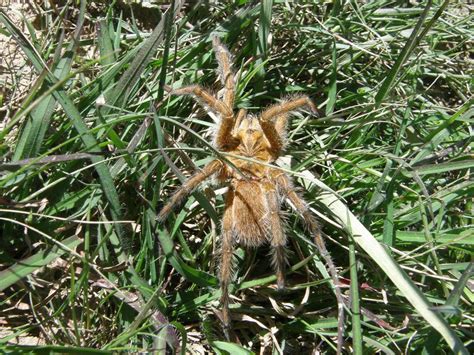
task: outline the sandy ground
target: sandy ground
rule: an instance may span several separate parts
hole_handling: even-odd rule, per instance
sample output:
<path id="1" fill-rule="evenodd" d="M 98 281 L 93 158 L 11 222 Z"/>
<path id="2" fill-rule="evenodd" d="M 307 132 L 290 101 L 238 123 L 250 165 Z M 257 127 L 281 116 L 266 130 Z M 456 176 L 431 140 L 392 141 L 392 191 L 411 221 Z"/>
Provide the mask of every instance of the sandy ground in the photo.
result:
<path id="1" fill-rule="evenodd" d="M 32 68 L 27 61 L 23 53 L 14 40 L 10 36 L 0 32 L 0 129 L 4 127 L 11 118 L 12 112 L 24 98 L 29 89 L 34 82 L 35 74 Z M 35 15 L 32 7 L 23 1 L 14 1 L 0 0 L 0 7 L 9 17 L 20 30 L 29 38 L 29 34 L 24 21 L 25 18 L 30 21 L 34 21 Z"/>

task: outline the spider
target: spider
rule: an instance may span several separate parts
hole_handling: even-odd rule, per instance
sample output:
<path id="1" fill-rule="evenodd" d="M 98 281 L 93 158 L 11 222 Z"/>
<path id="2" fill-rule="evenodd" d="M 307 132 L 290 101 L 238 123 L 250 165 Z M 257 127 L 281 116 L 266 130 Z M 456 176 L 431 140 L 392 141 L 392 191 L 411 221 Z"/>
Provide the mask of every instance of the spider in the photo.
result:
<path id="1" fill-rule="evenodd" d="M 220 122 L 215 135 L 215 147 L 220 151 L 229 153 L 227 159 L 231 164 L 216 159 L 207 164 L 203 169 L 184 182 L 159 212 L 157 220 L 162 223 L 174 209 L 205 180 L 215 176 L 218 184 L 227 185 L 228 189 L 225 198 L 225 208 L 222 223 L 219 279 L 221 288 L 222 320 L 226 337 L 230 328 L 229 297 L 229 289 L 232 273 L 232 259 L 234 247 L 238 243 L 244 246 L 256 247 L 268 242 L 271 247 L 272 263 L 276 273 L 278 290 L 283 290 L 285 286 L 286 246 L 287 239 L 281 217 L 281 206 L 283 201 L 287 201 L 303 220 L 307 228 L 314 238 L 318 250 L 326 263 L 334 285 L 338 303 L 339 328 L 338 333 L 338 349 L 342 342 L 343 300 L 339 287 L 337 272 L 323 241 L 317 221 L 304 200 L 295 190 L 289 176 L 278 168 L 269 166 L 281 155 L 286 146 L 287 123 L 291 113 L 305 107 L 315 112 L 316 108 L 311 100 L 306 96 L 296 96 L 269 107 L 256 116 L 247 113 L 246 109 L 241 109 L 234 115 L 235 85 L 236 79 L 233 72 L 230 51 L 214 36 L 213 43 L 223 90 L 223 96 L 220 100 L 199 85 L 193 85 L 174 90 L 166 89 L 175 95 L 191 95 L 203 106 L 220 117 Z"/>

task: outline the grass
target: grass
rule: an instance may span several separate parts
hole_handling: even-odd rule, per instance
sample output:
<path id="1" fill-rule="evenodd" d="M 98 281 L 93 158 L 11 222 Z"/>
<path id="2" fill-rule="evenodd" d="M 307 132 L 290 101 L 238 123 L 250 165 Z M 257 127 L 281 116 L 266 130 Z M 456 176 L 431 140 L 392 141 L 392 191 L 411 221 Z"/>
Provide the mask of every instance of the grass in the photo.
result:
<path id="1" fill-rule="evenodd" d="M 211 48 L 211 35 L 218 34 L 234 55 L 235 69 L 239 71 L 237 106 L 255 112 L 289 94 L 307 93 L 320 108 L 320 118 L 303 112 L 292 119 L 289 132 L 290 147 L 279 165 L 291 175 L 320 219 L 328 246 L 346 286 L 343 293 L 351 300 L 345 330 L 346 350 L 358 353 L 472 353 L 472 255 L 473 251 L 472 116 L 472 8 L 462 2 L 434 1 L 402 6 L 391 1 L 317 3 L 301 5 L 276 1 L 183 5 L 177 1 L 171 5 L 147 9 L 118 2 L 109 6 L 70 2 L 57 8 L 32 7 L 33 16 L 19 19 L 11 7 L 0 12 L 0 34 L 7 36 L 27 60 L 26 67 L 37 73 L 33 76 L 6 67 L 2 103 L 0 183 L 1 349 L 11 353 L 31 351 L 78 353 L 164 350 L 186 353 L 234 353 L 335 351 L 337 306 L 326 271 L 297 216 L 288 213 L 289 258 L 288 291 L 278 294 L 265 247 L 258 250 L 237 249 L 232 310 L 238 343 L 226 342 L 220 329 L 217 249 L 224 192 L 208 184 L 191 195 L 184 207 L 161 226 L 154 221 L 158 210 L 183 179 L 216 157 L 226 158 L 209 144 L 216 122 L 188 98 L 165 96 L 164 85 L 176 87 L 194 83 L 217 88 L 216 65 Z"/>

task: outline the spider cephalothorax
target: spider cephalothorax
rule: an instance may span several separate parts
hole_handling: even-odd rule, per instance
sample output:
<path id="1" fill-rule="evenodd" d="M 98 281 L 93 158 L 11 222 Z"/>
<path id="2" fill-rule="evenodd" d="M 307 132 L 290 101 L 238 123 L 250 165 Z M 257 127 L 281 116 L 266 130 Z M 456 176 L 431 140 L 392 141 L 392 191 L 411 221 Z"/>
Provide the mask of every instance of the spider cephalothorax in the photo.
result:
<path id="1" fill-rule="evenodd" d="M 339 320 L 342 325 L 342 298 L 338 285 L 336 271 L 322 238 L 315 218 L 305 202 L 293 188 L 289 176 L 280 169 L 270 165 L 280 156 L 284 148 L 288 118 L 291 112 L 306 107 L 314 112 L 316 108 L 307 96 L 296 96 L 285 100 L 264 110 L 259 116 L 248 115 L 243 108 L 234 116 L 235 78 L 231 68 L 230 52 L 215 37 L 213 43 L 220 71 L 220 77 L 224 88 L 222 101 L 199 86 L 191 86 L 171 91 L 175 95 L 191 95 L 204 106 L 221 118 L 215 137 L 215 147 L 226 154 L 226 162 L 215 159 L 183 184 L 171 198 L 158 215 L 158 220 L 163 221 L 174 208 L 203 181 L 214 175 L 218 183 L 228 185 L 228 190 L 225 200 L 225 208 L 222 225 L 221 259 L 219 280 L 222 292 L 222 315 L 225 328 L 229 327 L 230 323 L 228 287 L 231 279 L 233 249 L 236 243 L 246 246 L 258 246 L 264 243 L 270 243 L 272 252 L 272 262 L 276 272 L 278 289 L 284 289 L 284 278 L 286 237 L 281 218 L 281 204 L 287 200 L 303 219 L 314 238 L 319 251 L 326 262 L 334 283 L 339 305 Z"/>

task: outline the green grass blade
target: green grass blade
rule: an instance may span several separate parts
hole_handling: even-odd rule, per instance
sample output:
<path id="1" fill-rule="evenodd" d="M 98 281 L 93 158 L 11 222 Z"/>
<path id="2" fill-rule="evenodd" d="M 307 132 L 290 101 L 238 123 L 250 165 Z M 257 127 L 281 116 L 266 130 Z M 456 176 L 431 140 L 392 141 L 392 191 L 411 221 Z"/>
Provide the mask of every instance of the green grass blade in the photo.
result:
<path id="1" fill-rule="evenodd" d="M 385 197 L 385 202 L 386 216 L 384 221 L 383 232 L 383 243 L 391 248 L 394 244 L 395 240 L 395 227 L 394 212 L 395 208 L 394 195 L 397 184 L 396 180 L 397 180 L 399 172 L 399 168 L 392 177 L 386 188 Z M 407 107 L 404 113 L 402 120 L 401 125 L 393 153 L 397 158 L 400 154 L 403 138 L 405 134 L 408 122 L 408 119 L 411 113 L 410 107 Z M 388 165 L 392 166 L 392 160 L 386 162 L 386 169 Z"/>
<path id="2" fill-rule="evenodd" d="M 457 170 L 470 169 L 474 167 L 474 161 L 472 157 L 468 157 L 467 156 L 468 160 L 463 160 L 452 162 L 448 162 L 436 164 L 430 164 L 417 166 L 413 169 L 420 175 L 435 174 L 439 174 L 447 172 L 452 172 Z"/>
<path id="3" fill-rule="evenodd" d="M 94 137 L 90 134 L 87 126 L 84 122 L 80 113 L 72 101 L 63 89 L 59 88 L 53 92 L 53 95 L 63 108 L 66 114 L 71 120 L 75 128 L 79 134 L 86 150 L 93 152 L 100 153 L 101 151 Z M 103 162 L 103 157 L 98 156 L 90 158 L 94 164 L 105 195 L 110 204 L 110 209 L 112 220 L 120 220 L 121 212 L 121 208 L 119 198 L 113 180 L 107 167 Z M 44 62 L 32 45 L 1 9 L 0 12 L 0 21 L 2 21 L 8 30 L 16 40 L 32 63 L 36 70 L 40 73 L 45 69 L 48 70 Z M 120 224 L 114 224 L 115 228 L 119 237 L 123 242 L 123 246 L 128 245 L 125 241 Z M 51 86 L 55 84 L 57 80 L 52 73 L 48 72 L 45 80 Z M 123 254 L 121 258 L 123 261 L 128 258 Z"/>
<path id="4" fill-rule="evenodd" d="M 110 106 L 121 107 L 126 101 L 127 96 L 131 89 L 136 85 L 139 80 L 141 75 L 148 64 L 151 57 L 155 52 L 158 45 L 160 45 L 164 38 L 165 30 L 165 24 L 167 16 L 165 12 L 163 17 L 150 36 L 142 43 L 140 48 L 129 67 L 121 77 L 114 88 L 105 95 L 107 105 L 101 111 L 102 115 L 107 115 L 111 110 Z M 181 0 L 176 0 L 168 10 L 172 16 L 174 18 L 181 8 L 184 2 Z"/>
<path id="5" fill-rule="evenodd" d="M 447 128 L 458 119 L 462 118 L 462 117 L 467 111 L 471 109 L 474 104 L 474 98 L 471 98 L 466 102 L 450 117 L 446 120 L 435 130 L 429 134 L 426 138 L 426 142 L 431 142 L 434 138 L 436 136 L 440 133 Z M 471 115 L 472 117 L 472 113 L 471 111 Z"/>
<path id="6" fill-rule="evenodd" d="M 360 306 L 359 289 L 359 285 L 357 273 L 357 262 L 354 243 L 352 240 L 349 243 L 350 278 L 351 282 L 350 286 L 351 292 L 351 299 L 352 325 L 353 353 L 359 355 L 363 354 L 362 335 Z"/>
<path id="7" fill-rule="evenodd" d="M 170 264 L 183 276 L 187 279 L 199 285 L 204 286 L 212 286 L 214 287 L 218 285 L 217 279 L 213 276 L 202 271 L 194 269 L 182 261 L 180 257 L 176 253 L 174 249 L 174 244 L 169 235 L 166 231 L 162 230 L 157 230 L 158 239 L 165 255 Z M 149 221 L 154 224 L 153 228 L 155 229 L 159 226 L 155 221 L 156 215 L 157 214 L 150 210 L 148 212 Z"/>
<path id="8" fill-rule="evenodd" d="M 430 8 L 432 4 L 432 0 L 428 0 L 425 7 L 423 12 L 420 16 L 417 23 L 405 45 L 398 57 L 392 68 L 383 82 L 380 88 L 375 97 L 375 107 L 378 108 L 386 96 L 390 91 L 403 65 L 406 61 L 414 49 L 421 39 L 421 36 L 419 36 L 422 26 L 428 14 Z"/>
<path id="9" fill-rule="evenodd" d="M 42 250 L 31 256 L 18 262 L 14 265 L 4 270 L 0 271 L 0 291 L 4 290 L 28 275 L 41 268 L 46 266 L 66 253 L 68 253 L 68 249 L 73 249 L 83 242 L 78 236 L 73 236 L 61 241 L 62 246 L 55 245 L 50 248 Z M 68 247 L 65 249 L 61 246 Z"/>
<path id="10" fill-rule="evenodd" d="M 110 28 L 108 19 L 102 19 L 99 21 L 97 33 L 98 37 L 98 42 L 100 54 L 100 61 L 102 66 L 112 65 L 116 60 L 115 53 L 113 47 L 112 39 L 109 30 Z"/>
<path id="11" fill-rule="evenodd" d="M 474 231 L 468 230 L 459 233 L 449 232 L 443 232 L 436 235 L 435 239 L 438 244 L 457 245 L 474 245 Z M 397 231 L 397 241 L 407 243 L 421 243 L 421 244 L 426 242 L 425 236 L 423 231 Z"/>
<path id="12" fill-rule="evenodd" d="M 268 44 L 269 38 L 271 31 L 271 24 L 272 12 L 273 0 L 261 0 L 260 15 L 260 22 L 258 32 L 259 37 L 258 40 L 258 54 L 262 56 L 262 59 L 266 59 L 268 52 Z"/>
<path id="13" fill-rule="evenodd" d="M 225 353 L 233 354 L 238 355 L 251 355 L 256 354 L 244 348 L 243 347 L 233 343 L 221 341 L 215 341 L 211 344 L 216 352 L 217 351 L 221 350 L 226 352 Z"/>
<path id="14" fill-rule="evenodd" d="M 351 231 L 352 236 L 357 243 L 380 267 L 392 281 L 393 283 L 429 324 L 440 333 L 454 352 L 464 354 L 468 353 L 464 345 L 442 317 L 431 309 L 431 306 L 424 295 L 413 283 L 408 276 L 393 259 L 382 245 L 378 243 L 374 237 L 339 199 L 334 193 L 328 192 L 330 188 L 326 186 L 328 189 L 321 193 L 319 199 L 331 212 L 339 223 L 347 229 Z"/>
<path id="15" fill-rule="evenodd" d="M 48 95 L 31 111 L 30 118 L 27 122 L 17 145 L 12 160 L 15 161 L 22 159 L 36 156 L 40 150 L 46 132 L 49 126 L 50 120 L 56 105 L 56 101 L 52 95 Z M 85 2 L 82 1 L 76 25 L 76 30 L 73 38 L 67 49 L 68 55 L 63 55 L 57 64 L 54 71 L 54 76 L 60 81 L 65 79 L 69 74 L 79 41 L 79 39 L 83 24 L 85 11 Z M 60 52 L 61 46 L 58 46 L 57 51 L 58 56 Z"/>
<path id="16" fill-rule="evenodd" d="M 456 284 L 453 290 L 446 301 L 444 305 L 447 306 L 456 306 L 460 299 L 468 282 L 474 275 L 474 263 L 470 262 L 468 266 L 463 273 L 461 277 Z M 440 337 L 438 333 L 434 331 L 431 331 L 427 342 L 424 347 L 423 352 L 424 355 L 432 354 L 436 352 Z"/>
<path id="17" fill-rule="evenodd" d="M 180 6 L 174 11 L 167 11 L 152 35 L 147 41 L 153 40 L 155 42 L 151 43 L 146 46 L 141 48 L 132 64 L 119 81 L 118 86 L 125 85 L 127 81 L 138 80 L 144 68 L 143 64 L 146 64 L 149 60 L 152 53 L 152 49 L 159 45 L 163 39 L 166 40 L 164 44 L 165 48 L 162 59 L 159 88 L 157 100 L 159 102 L 163 99 L 164 91 L 164 87 L 166 83 L 166 77 L 168 66 L 169 49 L 171 38 L 171 32 L 175 16 L 179 11 Z M 127 151 L 131 153 L 135 150 L 138 143 L 145 134 L 143 128 L 147 128 L 151 123 L 151 119 L 147 117 L 130 142 L 127 147 Z M 114 165 L 111 170 L 114 177 L 121 169 L 125 163 L 125 158 L 120 158 Z M 135 78 L 129 78 L 133 71 Z M 171 9 L 175 7 L 175 4 L 174 0 Z M 157 39 L 152 39 L 153 35 L 155 35 Z M 133 85 L 133 83 L 129 83 L 129 85 Z"/>
<path id="18" fill-rule="evenodd" d="M 2 353 L 7 354 L 67 354 L 71 354 L 75 355 L 80 354 L 113 354 L 112 352 L 91 348 L 70 346 L 52 345 L 39 345 L 35 346 L 17 345 L 10 345 L 2 348 Z"/>
<path id="19" fill-rule="evenodd" d="M 465 197 L 473 194 L 474 187 L 471 181 L 462 181 L 461 182 L 434 193 L 430 197 L 432 202 L 431 205 L 432 213 L 440 210 L 443 206 L 447 206 L 456 202 Z M 397 210 L 394 215 L 398 222 L 407 225 L 411 225 L 421 221 L 420 205 L 413 207 L 410 205 L 406 208 Z"/>
<path id="20" fill-rule="evenodd" d="M 27 121 L 22 130 L 22 133 L 18 141 L 12 160 L 17 161 L 22 159 L 36 156 L 40 149 L 52 114 L 56 105 L 56 100 L 50 95 L 46 97 L 31 111 Z"/>
<path id="21" fill-rule="evenodd" d="M 331 115 L 334 111 L 336 101 L 337 93 L 337 55 L 336 44 L 337 43 L 333 42 L 332 57 L 332 69 L 329 86 L 328 95 L 328 100 L 326 106 L 326 116 Z"/>
<path id="22" fill-rule="evenodd" d="M 262 79 L 257 82 L 256 90 L 257 92 L 262 90 L 263 86 L 263 79 L 265 75 L 265 70 L 264 66 L 268 55 L 268 46 L 269 38 L 271 31 L 271 20 L 272 12 L 273 0 L 261 0 L 257 43 L 256 53 L 257 57 L 256 63 L 256 67 L 258 67 L 257 75 Z"/>
<path id="23" fill-rule="evenodd" d="M 453 115 L 449 116 L 445 113 L 441 113 L 444 120 L 442 124 L 434 130 L 428 134 L 424 140 L 425 142 L 420 150 L 416 155 L 411 161 L 410 163 L 412 166 L 418 163 L 423 159 L 433 152 L 434 149 L 446 139 L 450 137 L 453 131 L 449 128 L 457 121 L 459 121 L 464 118 L 469 118 L 473 113 L 472 106 L 474 102 L 474 99 L 470 99 L 463 104 Z"/>

